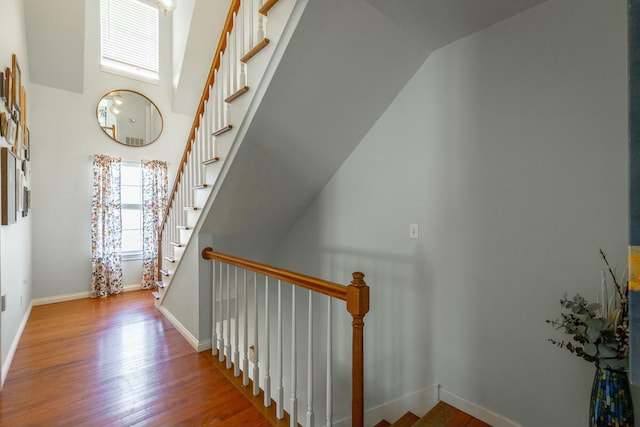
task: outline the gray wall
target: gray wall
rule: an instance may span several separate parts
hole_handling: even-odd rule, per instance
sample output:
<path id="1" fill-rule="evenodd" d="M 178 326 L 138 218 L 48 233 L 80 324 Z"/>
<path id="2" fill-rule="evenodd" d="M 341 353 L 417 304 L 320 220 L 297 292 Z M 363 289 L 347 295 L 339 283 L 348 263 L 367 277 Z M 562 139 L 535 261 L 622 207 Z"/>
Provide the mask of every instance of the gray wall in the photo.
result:
<path id="1" fill-rule="evenodd" d="M 559 299 L 565 291 L 595 298 L 600 281 L 599 247 L 608 251 L 611 260 L 625 266 L 627 243 L 627 116 L 626 1 L 561 0 L 550 1 L 433 53 L 283 240 L 273 260 L 277 264 L 347 284 L 350 271 L 362 270 L 372 290 L 371 311 L 366 320 L 366 404 L 369 408 L 439 383 L 446 390 L 526 426 L 586 426 L 589 393 L 594 367 L 547 342 L 554 333 L 544 320 L 559 315 Z M 420 239 L 409 240 L 409 223 L 419 223 Z"/>

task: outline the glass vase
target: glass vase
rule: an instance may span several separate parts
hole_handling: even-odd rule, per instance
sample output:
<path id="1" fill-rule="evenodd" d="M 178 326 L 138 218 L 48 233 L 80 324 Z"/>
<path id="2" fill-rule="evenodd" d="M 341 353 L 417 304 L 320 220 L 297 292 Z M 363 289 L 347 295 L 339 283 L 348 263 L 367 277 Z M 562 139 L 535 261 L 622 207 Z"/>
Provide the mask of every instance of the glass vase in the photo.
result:
<path id="1" fill-rule="evenodd" d="M 634 426 L 634 415 L 632 399 L 627 372 L 625 371 L 618 371 L 600 367 L 596 368 L 591 394 L 589 422 L 589 427 L 618 426 L 616 427 Z"/>

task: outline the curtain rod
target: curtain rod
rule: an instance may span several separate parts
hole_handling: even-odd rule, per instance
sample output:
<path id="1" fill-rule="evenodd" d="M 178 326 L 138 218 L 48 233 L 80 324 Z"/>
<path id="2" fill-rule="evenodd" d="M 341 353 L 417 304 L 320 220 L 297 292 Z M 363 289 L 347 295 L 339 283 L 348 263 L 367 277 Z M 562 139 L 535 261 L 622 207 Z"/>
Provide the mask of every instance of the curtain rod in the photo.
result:
<path id="1" fill-rule="evenodd" d="M 135 160 L 128 160 L 121 158 L 121 162 L 136 163 L 144 161 L 154 161 L 152 160 L 147 159 Z M 96 154 L 92 155 L 89 155 L 89 160 L 93 160 L 94 156 L 100 154 Z M 162 161 L 166 163 L 167 163 L 168 166 L 171 163 L 168 161 L 155 159 L 158 161 Z"/>

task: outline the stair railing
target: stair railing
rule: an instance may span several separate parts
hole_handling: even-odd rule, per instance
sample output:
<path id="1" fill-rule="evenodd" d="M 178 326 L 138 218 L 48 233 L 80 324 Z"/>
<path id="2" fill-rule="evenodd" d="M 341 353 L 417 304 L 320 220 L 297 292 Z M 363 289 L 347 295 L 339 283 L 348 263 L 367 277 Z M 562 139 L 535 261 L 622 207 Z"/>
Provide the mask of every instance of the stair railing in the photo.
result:
<path id="1" fill-rule="evenodd" d="M 297 351 L 306 346 L 307 354 L 307 397 L 305 418 L 307 426 L 314 426 L 313 377 L 314 366 L 313 355 L 313 300 L 323 295 L 327 297 L 327 342 L 322 344 L 327 349 L 326 374 L 326 426 L 332 426 L 332 319 L 331 308 L 333 299 L 346 301 L 346 309 L 352 317 L 352 426 L 364 426 L 364 318 L 369 309 L 369 289 L 361 272 L 353 272 L 351 284 L 345 286 L 263 264 L 216 252 L 206 247 L 202 252 L 203 258 L 213 261 L 212 318 L 212 354 L 218 356 L 220 362 L 225 362 L 226 369 L 232 369 L 236 377 L 242 376 L 242 385 L 252 388 L 253 395 L 258 397 L 261 370 L 265 407 L 271 406 L 271 373 L 270 346 L 276 341 L 276 419 L 284 419 L 283 354 L 283 285 L 291 285 L 291 340 L 289 418 L 291 427 L 298 426 L 297 369 Z M 296 311 L 301 305 L 296 303 L 296 292 L 300 292 L 302 288 L 308 290 L 307 327 L 307 341 L 298 346 L 296 342 L 298 325 Z M 271 292 L 277 293 L 276 315 L 272 312 L 274 303 L 270 302 L 270 286 L 277 284 L 277 289 L 271 288 Z M 276 339 L 272 335 L 270 321 L 271 316 L 277 316 Z M 264 322 L 259 322 L 259 307 L 263 307 Z M 258 301 L 260 293 L 265 297 L 262 301 Z M 249 372 L 249 360 L 254 366 Z M 259 348 L 258 342 L 265 346 Z M 248 295 L 253 296 L 251 303 Z M 246 272 L 253 272 L 252 276 Z"/>
<path id="2" fill-rule="evenodd" d="M 197 211 L 194 192 L 206 187 L 204 166 L 219 161 L 216 137 L 232 129 L 229 119 L 229 108 L 232 101 L 248 91 L 247 82 L 247 61 L 268 44 L 269 40 L 265 36 L 266 14 L 278 0 L 232 0 L 218 43 L 204 88 L 168 200 L 167 207 L 158 230 L 158 252 L 156 278 L 159 287 L 165 287 L 161 281 L 163 275 L 168 275 L 168 271 L 162 269 L 164 259 L 173 264 L 180 257 L 176 253 L 187 245 L 181 238 L 181 230 L 191 230 L 189 211 Z"/>

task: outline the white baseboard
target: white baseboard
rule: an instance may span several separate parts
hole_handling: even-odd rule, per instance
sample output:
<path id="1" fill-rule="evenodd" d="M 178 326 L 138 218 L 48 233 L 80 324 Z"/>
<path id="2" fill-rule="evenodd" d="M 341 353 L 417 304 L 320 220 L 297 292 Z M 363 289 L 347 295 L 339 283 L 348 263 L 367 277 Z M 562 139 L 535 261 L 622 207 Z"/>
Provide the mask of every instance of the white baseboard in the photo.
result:
<path id="1" fill-rule="evenodd" d="M 474 417 L 487 423 L 494 427 L 521 427 L 521 425 L 505 417 L 491 411 L 465 399 L 445 390 L 438 385 L 438 400 L 442 401 L 473 416 Z"/>
<path id="2" fill-rule="evenodd" d="M 0 386 L 1 390 L 7 377 L 12 362 L 20 340 L 25 328 L 31 312 L 33 304 L 29 304 L 12 342 L 7 355 L 3 364 L 2 363 L 2 368 Z"/>
<path id="3" fill-rule="evenodd" d="M 85 292 L 48 297 L 33 299 L 31 304 L 34 306 L 50 304 L 55 303 L 75 300 L 80 299 L 89 298 L 91 294 L 89 290 Z M 141 289 L 140 284 L 133 284 L 131 285 L 127 285 L 123 287 L 123 292 L 135 291 Z"/>
<path id="4" fill-rule="evenodd" d="M 392 422 L 399 418 L 408 411 L 418 414 L 424 414 L 437 404 L 438 400 L 438 386 L 434 385 L 423 390 L 411 394 L 365 411 L 364 424 L 373 426 L 383 419 Z M 334 422 L 335 427 L 347 427 L 351 426 L 351 417 Z"/>
<path id="5" fill-rule="evenodd" d="M 163 306 L 157 306 L 158 309 L 165 317 L 176 329 L 194 349 L 198 352 L 204 351 L 211 348 L 211 337 L 201 342 L 174 316 L 168 309 Z"/>

